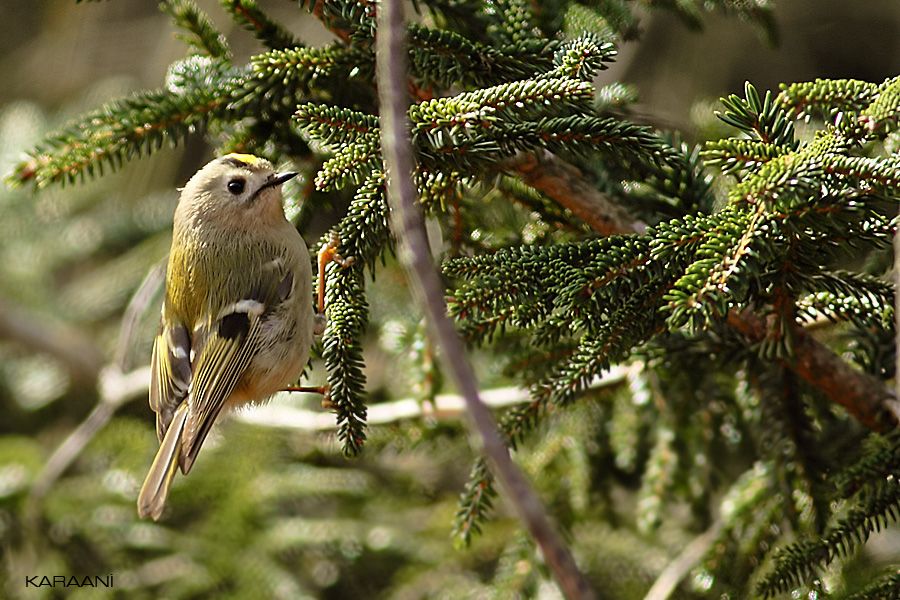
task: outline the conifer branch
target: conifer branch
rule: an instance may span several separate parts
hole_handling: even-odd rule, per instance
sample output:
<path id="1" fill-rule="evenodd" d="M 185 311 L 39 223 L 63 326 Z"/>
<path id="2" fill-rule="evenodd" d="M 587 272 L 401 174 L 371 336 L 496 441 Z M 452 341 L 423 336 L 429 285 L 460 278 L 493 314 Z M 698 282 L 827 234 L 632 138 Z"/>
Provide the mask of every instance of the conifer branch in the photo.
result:
<path id="1" fill-rule="evenodd" d="M 32 182 L 39 188 L 53 183 L 71 183 L 87 175 L 102 174 L 105 166 L 117 170 L 126 160 L 156 150 L 166 141 L 174 145 L 187 134 L 203 128 L 212 113 L 222 110 L 230 99 L 229 94 L 218 89 L 197 89 L 180 94 L 167 91 L 145 92 L 129 98 L 110 103 L 102 109 L 86 116 L 62 132 L 47 139 L 44 144 L 31 152 L 29 159 L 17 165 L 9 180 L 17 185 Z"/>
<path id="2" fill-rule="evenodd" d="M 587 582 L 580 573 L 570 552 L 556 534 L 539 499 L 511 458 L 508 449 L 499 436 L 492 414 L 480 399 L 473 371 L 467 360 L 463 345 L 446 313 L 443 287 L 432 264 L 423 218 L 414 201 L 416 195 L 411 178 L 414 168 L 406 118 L 408 102 L 403 95 L 407 78 L 404 22 L 402 4 L 396 0 L 388 0 L 381 5 L 378 17 L 380 33 L 377 40 L 377 76 L 383 126 L 382 137 L 388 182 L 388 199 L 394 210 L 393 221 L 397 236 L 404 249 L 400 257 L 406 265 L 411 279 L 421 296 L 419 301 L 443 352 L 446 366 L 466 400 L 474 427 L 478 431 L 484 453 L 497 473 L 510 501 L 536 541 L 564 593 L 570 598 L 592 598 L 593 594 Z"/>
<path id="3" fill-rule="evenodd" d="M 892 571 L 877 579 L 860 590 L 846 598 L 846 600 L 881 600 L 900 597 L 900 570 L 894 569 Z"/>
<path id="4" fill-rule="evenodd" d="M 897 426 L 900 421 L 900 404 L 895 393 L 881 382 L 872 376 L 854 369 L 836 354 L 816 340 L 800 327 L 793 327 L 792 332 L 794 343 L 794 356 L 784 363 L 802 379 L 823 393 L 834 402 L 841 405 L 862 424 L 875 431 L 885 431 Z M 740 312 L 733 310 L 727 314 L 727 322 L 754 343 L 762 342 L 767 337 L 767 329 L 764 321 L 749 310 Z"/>
<path id="5" fill-rule="evenodd" d="M 200 52 L 215 58 L 230 59 L 231 52 L 225 36 L 215 28 L 208 16 L 200 9 L 193 0 L 165 0 L 160 3 L 160 8 L 172 17 L 176 25 L 188 33 L 177 35 L 190 46 Z"/>
<path id="6" fill-rule="evenodd" d="M 261 10 L 255 0 L 221 0 L 222 6 L 231 14 L 235 21 L 254 34 L 258 40 L 271 49 L 280 49 L 298 46 L 298 42 L 292 34 L 284 29 Z"/>
<path id="7" fill-rule="evenodd" d="M 584 174 L 576 167 L 557 158 L 548 152 L 541 153 L 523 153 L 507 163 L 508 168 L 520 176 L 525 183 L 545 194 L 588 224 L 595 231 L 603 235 L 626 233 L 643 232 L 646 226 L 628 215 L 625 210 L 595 187 L 587 182 Z"/>
<path id="8" fill-rule="evenodd" d="M 331 262 L 326 271 L 326 300 L 328 323 L 323 336 L 323 357 L 328 375 L 331 402 L 337 415 L 338 437 L 342 441 L 344 453 L 351 456 L 359 453 L 365 440 L 367 409 L 365 399 L 365 378 L 360 340 L 368 321 L 368 305 L 365 294 L 364 268 L 371 269 L 377 259 L 389 245 L 388 218 L 389 212 L 384 193 L 384 178 L 380 171 L 371 175 L 358 190 L 345 217 L 339 223 L 337 233 L 340 251 L 356 261 L 346 268 Z"/>
<path id="9" fill-rule="evenodd" d="M 409 28 L 410 69 L 412 73 L 426 84 L 434 83 L 447 89 L 456 82 L 466 87 L 488 87 L 500 81 L 513 81 L 526 78 L 534 74 L 536 70 L 544 70 L 550 66 L 559 43 L 553 40 L 541 40 L 542 44 L 523 43 L 513 46 L 497 47 L 477 42 L 454 32 L 411 24 Z"/>
<path id="10" fill-rule="evenodd" d="M 333 33 L 345 43 L 357 40 L 369 43 L 375 36 L 375 16 L 377 5 L 376 0 L 299 0 L 300 6 L 308 5 L 309 10 Z"/>
<path id="11" fill-rule="evenodd" d="M 890 478 L 869 493 L 861 496 L 856 504 L 819 539 L 801 541 L 781 549 L 775 557 L 775 567 L 758 583 L 757 592 L 764 597 L 770 597 L 779 592 L 785 592 L 811 580 L 819 568 L 824 568 L 836 558 L 850 555 L 855 547 L 864 543 L 870 534 L 884 529 L 889 522 L 900 520 L 900 483 L 894 478 Z"/>

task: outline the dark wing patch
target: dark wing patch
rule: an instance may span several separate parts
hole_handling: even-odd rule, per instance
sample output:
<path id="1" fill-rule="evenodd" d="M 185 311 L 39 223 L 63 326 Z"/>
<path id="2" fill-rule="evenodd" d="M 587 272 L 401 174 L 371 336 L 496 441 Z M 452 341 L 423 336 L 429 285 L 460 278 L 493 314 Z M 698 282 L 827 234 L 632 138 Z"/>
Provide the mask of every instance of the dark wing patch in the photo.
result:
<path id="1" fill-rule="evenodd" d="M 283 302 L 289 298 L 293 290 L 293 283 L 294 281 L 292 272 L 288 272 L 277 288 L 276 292 L 279 300 Z"/>
<path id="2" fill-rule="evenodd" d="M 220 337 L 229 340 L 234 340 L 246 336 L 250 329 L 250 316 L 245 312 L 233 312 L 222 317 L 219 322 L 218 327 L 218 333 Z"/>
<path id="3" fill-rule="evenodd" d="M 210 429 L 249 364 L 258 351 L 259 315 L 241 311 L 224 315 L 207 340 L 202 351 L 195 359 L 194 371 L 195 376 L 191 384 L 189 413 L 182 441 L 182 450 L 179 461 L 182 472 L 188 474 Z M 227 333 L 234 333 L 235 337 L 227 337 L 221 333 L 221 325 L 224 321 L 239 324 L 225 327 Z M 236 315 L 243 318 L 232 319 Z"/>
<path id="4" fill-rule="evenodd" d="M 248 367 L 261 348 L 261 326 L 292 293 L 295 281 L 281 256 L 263 264 L 259 278 L 235 304 L 229 307 L 207 326 L 208 336 L 201 332 L 195 333 L 205 341 L 196 348 L 192 369 L 193 375 L 188 396 L 189 412 L 185 425 L 179 462 L 182 472 L 186 474 L 190 471 L 204 441 L 221 411 Z"/>

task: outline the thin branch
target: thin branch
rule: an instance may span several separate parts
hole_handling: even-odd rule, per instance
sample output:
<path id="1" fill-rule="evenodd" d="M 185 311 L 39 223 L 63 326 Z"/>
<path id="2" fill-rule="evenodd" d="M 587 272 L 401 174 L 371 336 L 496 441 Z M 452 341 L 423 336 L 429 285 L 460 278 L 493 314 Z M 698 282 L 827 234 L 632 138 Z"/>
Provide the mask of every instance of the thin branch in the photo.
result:
<path id="1" fill-rule="evenodd" d="M 547 150 L 541 154 L 523 153 L 507 163 L 507 167 L 519 175 L 525 183 L 546 195 L 584 221 L 594 230 L 604 235 L 631 233 L 641 233 L 647 228 L 644 223 L 633 219 L 623 208 L 588 182 L 583 174 L 577 167 L 556 157 Z"/>
<path id="2" fill-rule="evenodd" d="M 560 587 L 568 598 L 594 598 L 593 593 L 587 581 L 579 571 L 572 555 L 552 525 L 540 500 L 512 459 L 499 433 L 492 413 L 480 398 L 473 370 L 467 359 L 464 346 L 447 314 L 443 287 L 432 262 L 423 216 L 415 201 L 416 196 L 411 177 L 414 168 L 407 119 L 408 98 L 405 93 L 407 78 L 403 8 L 401 0 L 386 0 L 380 6 L 378 13 L 378 33 L 376 41 L 376 68 L 382 129 L 382 144 L 388 179 L 388 199 L 394 232 L 400 243 L 400 257 L 417 292 L 417 300 L 426 317 L 437 346 L 441 348 L 445 366 L 465 399 L 473 427 L 480 436 L 481 450 L 489 462 L 509 501 L 541 550 Z"/>
<path id="3" fill-rule="evenodd" d="M 438 394 L 431 403 L 415 398 L 407 398 L 368 406 L 367 424 L 371 426 L 389 424 L 404 420 L 421 418 L 444 419 L 454 419 L 467 415 L 468 411 L 465 398 L 455 394 Z M 329 431 L 337 428 L 333 413 L 305 409 L 277 403 L 271 403 L 240 412 L 235 415 L 239 421 L 257 426 L 304 431 Z M 481 400 L 493 410 L 534 401 L 529 389 L 517 387 L 504 387 L 481 391 Z M 594 390 L 614 386 L 624 382 L 628 373 L 643 368 L 643 363 L 633 363 L 627 366 L 615 365 L 601 377 L 596 378 L 587 389 Z"/>
<path id="4" fill-rule="evenodd" d="M 132 342 L 138 323 L 148 309 L 151 303 L 156 297 L 164 283 L 166 271 L 166 261 L 162 261 L 149 270 L 144 279 L 132 297 L 123 315 L 113 362 L 121 371 L 125 371 L 131 366 L 130 351 L 133 346 Z"/>
<path id="5" fill-rule="evenodd" d="M 116 357 L 112 364 L 98 369 L 91 383 L 97 387 L 99 400 L 91 412 L 67 437 L 54 451 L 33 483 L 30 491 L 31 505 L 37 511 L 38 501 L 44 497 L 55 482 L 81 454 L 89 443 L 110 421 L 120 407 L 129 400 L 147 392 L 150 380 L 150 366 L 145 366 L 126 373 L 124 369 L 128 361 L 128 350 L 131 346 L 137 322 L 146 310 L 162 284 L 165 273 L 164 263 L 150 270 L 127 306 L 122 321 L 117 343 Z"/>
<path id="6" fill-rule="evenodd" d="M 75 330 L 59 325 L 48 324 L 45 319 L 14 306 L 0 299 L 0 339 L 6 339 L 21 345 L 31 351 L 47 354 L 60 362 L 67 370 L 74 381 L 80 385 L 90 387 L 95 384 L 103 365 L 102 355 L 92 341 Z"/>
<path id="7" fill-rule="evenodd" d="M 87 445 L 110 420 L 117 410 L 127 401 L 147 391 L 150 374 L 150 367 L 143 367 L 126 374 L 121 373 L 114 366 L 103 370 L 99 379 L 100 399 L 88 417 L 58 446 L 35 479 L 30 491 L 31 499 L 40 499 L 47 493 L 53 484 L 81 453 Z M 29 502 L 35 507 L 37 503 Z"/>
<path id="8" fill-rule="evenodd" d="M 669 563 L 661 573 L 645 596 L 643 600 L 667 600 L 675 591 L 680 583 L 689 573 L 707 554 L 721 533 L 724 523 L 720 520 L 716 520 L 711 527 L 691 541 L 673 561 Z"/>

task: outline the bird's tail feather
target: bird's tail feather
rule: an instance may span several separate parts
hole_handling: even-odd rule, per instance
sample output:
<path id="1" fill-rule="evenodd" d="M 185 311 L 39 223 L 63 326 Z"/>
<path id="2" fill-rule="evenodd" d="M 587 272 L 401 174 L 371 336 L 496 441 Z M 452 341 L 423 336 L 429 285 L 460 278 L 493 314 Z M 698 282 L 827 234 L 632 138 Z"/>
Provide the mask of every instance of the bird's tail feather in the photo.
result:
<path id="1" fill-rule="evenodd" d="M 183 402 L 177 409 L 168 428 L 140 491 L 137 504 L 139 517 L 143 518 L 150 517 L 155 521 L 159 518 L 163 511 L 171 483 L 178 465 L 182 446 L 181 441 L 188 412 L 187 407 L 187 402 Z"/>

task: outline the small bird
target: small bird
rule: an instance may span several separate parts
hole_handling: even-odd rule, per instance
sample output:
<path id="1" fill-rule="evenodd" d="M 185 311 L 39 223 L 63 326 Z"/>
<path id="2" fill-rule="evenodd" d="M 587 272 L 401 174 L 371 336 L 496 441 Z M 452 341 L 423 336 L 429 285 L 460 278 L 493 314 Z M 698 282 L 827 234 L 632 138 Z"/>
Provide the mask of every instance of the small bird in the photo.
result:
<path id="1" fill-rule="evenodd" d="M 281 185 L 295 176 L 296 172 L 276 173 L 269 161 L 247 154 L 232 154 L 213 160 L 197 172 L 183 188 L 174 217 L 173 239 L 167 267 L 166 290 L 160 329 L 154 343 L 151 364 L 150 405 L 156 415 L 156 425 L 160 446 L 141 489 L 137 504 L 140 517 L 160 518 L 176 468 L 188 474 L 212 426 L 223 409 L 262 401 L 296 381 L 308 360 L 316 323 L 312 299 L 312 275 L 308 249 L 296 228 L 287 221 L 283 211 Z M 335 253 L 331 249 L 323 260 L 331 259 Z"/>

